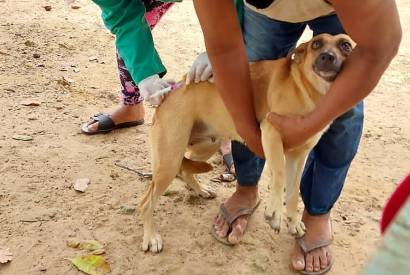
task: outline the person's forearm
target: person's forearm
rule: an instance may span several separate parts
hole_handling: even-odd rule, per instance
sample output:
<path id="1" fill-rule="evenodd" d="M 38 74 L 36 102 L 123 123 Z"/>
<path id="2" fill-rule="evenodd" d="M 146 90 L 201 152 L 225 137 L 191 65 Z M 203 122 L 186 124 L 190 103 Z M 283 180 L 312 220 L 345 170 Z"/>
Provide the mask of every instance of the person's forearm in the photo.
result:
<path id="1" fill-rule="evenodd" d="M 244 125 L 254 125 L 255 128 L 258 128 L 257 122 L 255 116 L 253 100 L 249 71 L 249 64 L 243 49 L 235 49 L 237 50 L 209 57 L 213 62 L 213 70 L 216 83 L 220 94 L 227 108 L 234 120 L 235 125 L 238 131 L 242 130 Z M 238 133 L 241 135 L 244 133 Z"/>
<path id="2" fill-rule="evenodd" d="M 194 2 L 198 17 L 201 23 L 205 39 L 206 46 L 209 58 L 212 65 L 215 81 L 219 92 L 224 102 L 234 121 L 236 127 L 240 135 L 244 137 L 244 133 L 240 131 L 255 130 L 259 129 L 255 116 L 248 61 L 244 45 L 240 26 L 235 13 L 235 8 L 232 2 L 226 1 L 196 0 Z M 222 15 L 217 15 L 219 11 Z M 221 12 L 225 9 L 225 13 Z"/>
<path id="3" fill-rule="evenodd" d="M 317 106 L 315 111 L 311 115 L 314 121 L 317 121 L 313 133 L 323 128 L 333 120 L 349 110 L 371 93 L 377 84 L 385 70 L 394 56 L 394 54 L 388 52 L 378 53 L 369 51 L 358 46 L 352 53 L 348 60 L 345 64 L 343 70 L 334 82 L 328 92 Z"/>
<path id="4" fill-rule="evenodd" d="M 314 125 L 311 130 L 314 132 L 324 127 L 333 120 L 350 109 L 360 101 L 364 99 L 375 87 L 386 69 L 397 52 L 401 39 L 401 28 L 397 8 L 394 0 L 364 0 L 360 1 L 350 0 L 331 0 L 347 34 L 358 44 L 346 61 L 342 71 L 332 85 L 330 89 L 323 99 L 318 105 L 315 111 L 309 115 L 311 124 Z"/>

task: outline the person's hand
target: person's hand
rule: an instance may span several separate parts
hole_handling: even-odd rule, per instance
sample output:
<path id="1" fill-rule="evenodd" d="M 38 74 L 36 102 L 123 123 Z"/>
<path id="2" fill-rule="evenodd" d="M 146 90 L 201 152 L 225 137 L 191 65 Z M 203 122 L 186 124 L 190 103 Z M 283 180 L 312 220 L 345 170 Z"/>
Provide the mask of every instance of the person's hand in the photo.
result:
<path id="1" fill-rule="evenodd" d="M 259 157 L 264 159 L 264 153 L 261 140 L 261 131 L 259 127 L 258 126 L 250 128 L 249 126 L 245 125 L 239 126 L 241 125 L 237 125 L 236 127 L 239 135 L 244 139 L 244 142 L 247 147 L 255 154 Z"/>
<path id="2" fill-rule="evenodd" d="M 202 81 L 208 81 L 213 83 L 213 78 L 212 67 L 208 58 L 208 56 L 206 52 L 202 52 L 204 53 L 199 54 L 195 61 L 193 63 L 187 75 L 186 80 L 186 84 L 190 84 L 191 82 L 198 83 Z"/>
<path id="3" fill-rule="evenodd" d="M 146 78 L 139 83 L 138 86 L 141 96 L 152 105 L 157 106 L 161 104 L 164 97 L 170 90 L 171 92 L 173 82 L 171 81 L 167 81 L 162 79 L 157 75 L 153 75 L 151 76 Z"/>
<path id="4" fill-rule="evenodd" d="M 283 145 L 285 149 L 290 149 L 302 144 L 311 137 L 315 134 L 314 125 L 311 119 L 307 114 L 307 116 L 297 115 L 280 115 L 271 112 L 266 115 L 266 119 L 280 132 L 282 139 Z"/>

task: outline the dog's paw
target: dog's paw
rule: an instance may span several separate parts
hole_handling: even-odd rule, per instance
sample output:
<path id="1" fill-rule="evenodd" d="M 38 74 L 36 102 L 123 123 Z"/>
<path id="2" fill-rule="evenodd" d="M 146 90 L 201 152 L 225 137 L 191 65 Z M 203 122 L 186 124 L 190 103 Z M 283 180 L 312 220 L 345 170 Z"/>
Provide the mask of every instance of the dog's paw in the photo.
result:
<path id="1" fill-rule="evenodd" d="M 304 236 L 305 232 L 306 232 L 306 228 L 303 222 L 300 220 L 294 218 L 288 217 L 288 223 L 287 221 L 289 233 L 299 238 Z"/>
<path id="2" fill-rule="evenodd" d="M 272 211 L 265 210 L 265 218 L 268 223 L 274 231 L 276 233 L 280 233 L 282 220 L 283 212 L 280 207 L 279 209 L 272 212 Z"/>
<path id="3" fill-rule="evenodd" d="M 197 192 L 200 197 L 207 199 L 211 199 L 216 197 L 216 191 L 214 189 L 209 186 L 200 186 L 200 188 L 198 192 Z"/>
<path id="4" fill-rule="evenodd" d="M 158 253 L 162 251 L 163 247 L 163 244 L 161 236 L 158 234 L 154 234 L 150 236 L 144 236 L 143 238 L 142 249 L 145 253 L 146 252 L 150 251 L 154 253 Z"/>

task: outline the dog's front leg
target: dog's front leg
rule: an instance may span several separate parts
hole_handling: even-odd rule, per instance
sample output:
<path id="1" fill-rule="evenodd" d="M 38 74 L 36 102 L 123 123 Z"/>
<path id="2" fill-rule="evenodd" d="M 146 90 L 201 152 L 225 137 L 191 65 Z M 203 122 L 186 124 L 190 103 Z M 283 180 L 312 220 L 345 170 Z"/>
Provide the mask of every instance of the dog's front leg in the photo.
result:
<path id="1" fill-rule="evenodd" d="M 285 167 L 285 161 L 283 145 L 280 134 L 268 121 L 264 120 L 261 124 L 262 136 L 262 143 L 268 168 L 271 170 L 271 177 L 269 186 L 270 190 L 270 198 L 268 199 L 267 206 L 265 210 L 265 217 L 268 222 L 274 231 L 278 233 L 280 232 L 283 212 L 284 196 L 284 189 L 286 180 Z"/>
<path id="2" fill-rule="evenodd" d="M 304 235 L 306 229 L 304 224 L 298 216 L 297 208 L 298 204 L 299 192 L 300 183 L 304 167 L 309 150 L 304 149 L 296 151 L 293 151 L 286 153 L 286 168 L 287 174 L 286 197 L 287 217 L 288 229 L 291 234 L 300 237 Z"/>

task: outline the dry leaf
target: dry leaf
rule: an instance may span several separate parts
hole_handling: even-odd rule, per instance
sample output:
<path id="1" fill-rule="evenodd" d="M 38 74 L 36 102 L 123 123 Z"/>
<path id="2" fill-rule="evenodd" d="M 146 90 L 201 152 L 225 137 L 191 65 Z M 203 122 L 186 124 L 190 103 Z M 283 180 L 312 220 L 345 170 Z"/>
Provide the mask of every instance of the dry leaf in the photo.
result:
<path id="1" fill-rule="evenodd" d="M 73 248 L 77 248 L 79 246 L 80 242 L 75 240 L 68 240 L 66 243 L 67 246 Z"/>
<path id="2" fill-rule="evenodd" d="M 90 179 L 86 178 L 79 178 L 81 179 L 77 179 L 74 184 L 73 187 L 76 191 L 83 192 L 87 189 L 89 182 L 90 184 Z"/>
<path id="3" fill-rule="evenodd" d="M 106 253 L 102 244 L 95 240 L 77 241 L 79 240 L 68 240 L 66 243 L 67 246 L 73 248 L 81 249 L 90 251 L 92 255 L 100 255 Z"/>
<path id="4" fill-rule="evenodd" d="M 3 264 L 8 262 L 12 260 L 13 259 L 12 254 L 9 250 L 8 248 L 0 247 L 0 263 L 2 263 Z"/>
<path id="5" fill-rule="evenodd" d="M 33 137 L 26 135 L 14 135 L 12 138 L 12 139 L 22 141 L 29 141 L 33 140 Z"/>
<path id="6" fill-rule="evenodd" d="M 95 240 L 87 240 L 85 241 L 80 243 L 78 247 L 80 249 L 88 250 L 89 251 L 93 251 L 103 249 L 103 245 L 97 241 Z"/>
<path id="7" fill-rule="evenodd" d="M 98 249 L 90 252 L 92 253 L 90 254 L 96 255 L 100 255 L 105 254 L 105 250 L 103 249 Z"/>
<path id="8" fill-rule="evenodd" d="M 42 7 L 47 11 L 51 11 L 52 7 L 53 6 L 47 5 Z"/>
<path id="9" fill-rule="evenodd" d="M 30 99 L 26 100 L 23 100 L 21 103 L 21 105 L 28 106 L 38 106 L 42 103 L 40 102 L 35 100 L 31 100 Z"/>
<path id="10" fill-rule="evenodd" d="M 109 264 L 105 261 L 104 257 L 97 255 L 86 255 L 82 256 L 77 256 L 73 258 L 69 259 L 72 263 L 75 266 L 80 270 L 88 274 L 93 275 L 103 275 L 107 274 L 112 271 L 111 270 Z"/>

